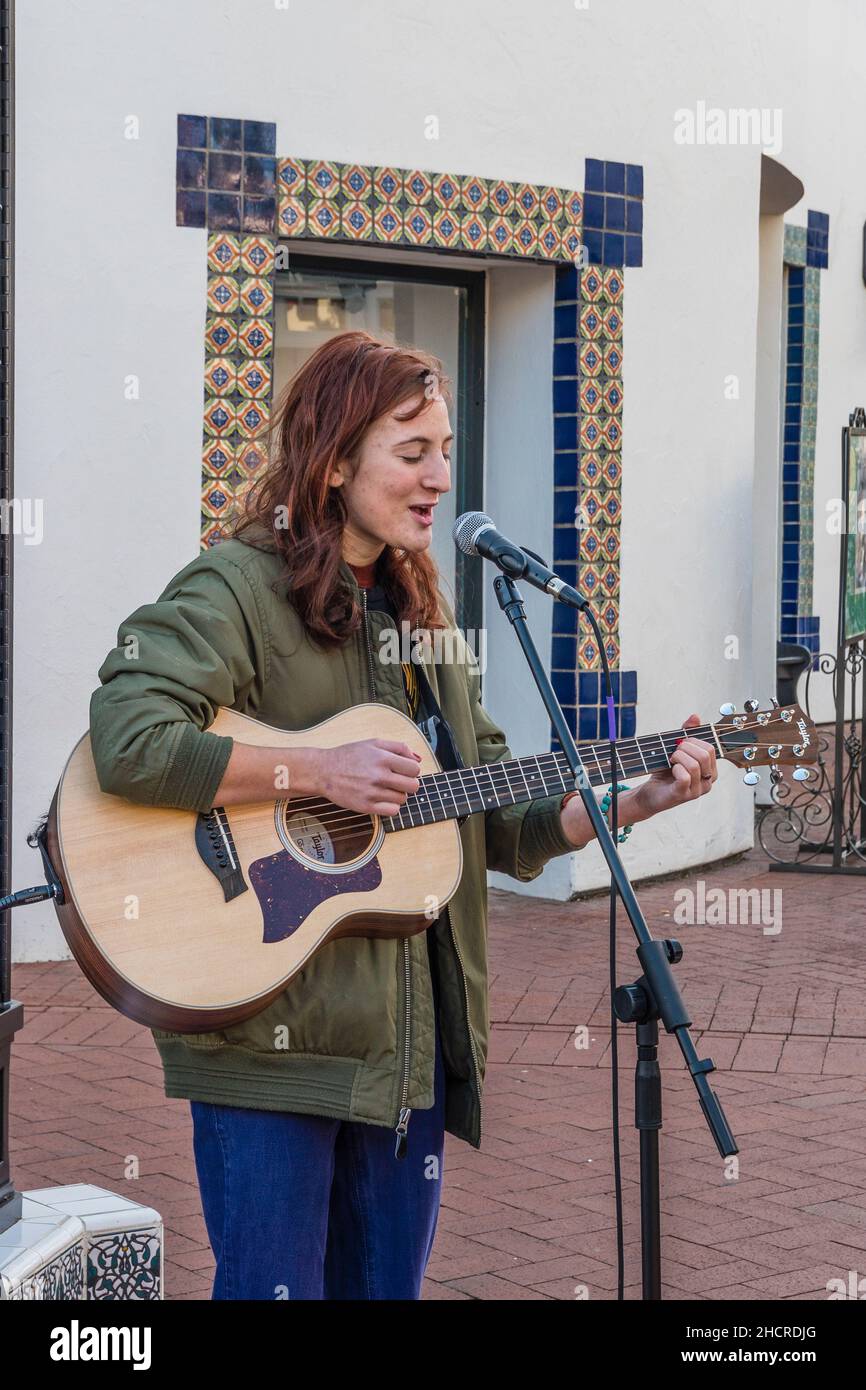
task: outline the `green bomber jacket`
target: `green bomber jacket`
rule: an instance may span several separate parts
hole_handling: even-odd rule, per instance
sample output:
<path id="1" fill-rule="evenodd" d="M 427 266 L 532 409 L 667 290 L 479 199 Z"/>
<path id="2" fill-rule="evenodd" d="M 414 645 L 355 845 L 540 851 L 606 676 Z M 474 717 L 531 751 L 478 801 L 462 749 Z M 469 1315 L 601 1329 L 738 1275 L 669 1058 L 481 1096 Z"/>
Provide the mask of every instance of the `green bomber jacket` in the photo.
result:
<path id="1" fill-rule="evenodd" d="M 179 1034 L 153 1028 L 167 1096 L 260 1109 L 295 1111 L 392 1127 L 405 1137 L 411 1110 L 433 1106 L 435 1021 L 427 935 L 440 981 L 439 1022 L 446 1081 L 445 1128 L 477 1149 L 481 1141 L 481 1100 L 489 1038 L 486 869 L 497 870 L 525 882 L 538 876 L 550 857 L 574 851 L 560 824 L 560 795 L 468 816 L 460 825 L 464 865 L 459 888 L 428 931 L 403 939 L 345 937 L 323 946 L 268 1007 L 247 1021 L 213 1032 Z M 283 560 L 267 537 L 253 545 L 234 537 L 203 551 L 173 577 L 155 602 L 138 607 L 119 627 L 117 643 L 101 665 L 90 705 L 91 746 L 100 788 L 138 803 L 201 812 L 212 809 L 234 742 L 207 729 L 223 705 L 285 730 L 303 730 L 361 702 L 373 700 L 408 712 L 400 663 L 371 658 L 394 621 L 387 613 L 370 610 L 348 564 L 340 571 L 365 611 L 362 627 L 339 647 L 326 649 L 309 638 L 281 575 Z M 466 766 L 510 758 L 506 737 L 481 705 L 478 667 L 443 598 L 442 613 L 454 632 L 441 648 L 451 659 L 425 662 L 425 671 Z M 136 660 L 126 659 L 134 637 Z"/>

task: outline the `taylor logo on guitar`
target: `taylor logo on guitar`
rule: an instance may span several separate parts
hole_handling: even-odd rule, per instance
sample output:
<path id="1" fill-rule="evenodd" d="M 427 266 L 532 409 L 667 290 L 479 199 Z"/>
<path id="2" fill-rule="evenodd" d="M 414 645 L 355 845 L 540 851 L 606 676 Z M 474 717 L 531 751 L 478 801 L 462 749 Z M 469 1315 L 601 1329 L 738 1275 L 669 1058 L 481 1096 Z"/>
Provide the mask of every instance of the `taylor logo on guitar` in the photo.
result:
<path id="1" fill-rule="evenodd" d="M 142 806 L 100 790 L 87 733 L 73 749 L 53 799 L 47 824 L 47 846 L 64 892 L 54 905 L 73 955 L 96 989 L 117 1009 L 147 1026 L 188 1033 L 222 1028 L 261 1012 L 324 943 L 346 935 L 404 937 L 430 927 L 429 902 L 436 901 L 438 914 L 457 889 L 462 871 L 462 844 L 457 822 L 468 816 L 574 789 L 574 780 L 564 754 L 555 751 L 444 772 L 424 735 L 407 715 L 389 706 L 367 703 L 341 713 L 306 731 L 283 731 L 223 707 L 209 728 L 246 744 L 331 747 L 370 738 L 400 739 L 420 755 L 420 787 L 391 818 L 359 813 L 312 796 L 214 808 L 206 814 Z M 814 725 L 797 705 L 760 712 L 753 701 L 714 724 L 687 728 L 688 737 L 711 741 L 718 757 L 746 769 L 745 782 L 756 782 L 755 766 L 770 765 L 774 781 L 788 765 L 800 781 L 817 757 Z M 669 755 L 687 731 L 677 729 L 617 742 L 619 773 L 638 777 L 669 765 Z M 593 786 L 609 782 L 609 743 L 578 744 L 585 779 Z"/>

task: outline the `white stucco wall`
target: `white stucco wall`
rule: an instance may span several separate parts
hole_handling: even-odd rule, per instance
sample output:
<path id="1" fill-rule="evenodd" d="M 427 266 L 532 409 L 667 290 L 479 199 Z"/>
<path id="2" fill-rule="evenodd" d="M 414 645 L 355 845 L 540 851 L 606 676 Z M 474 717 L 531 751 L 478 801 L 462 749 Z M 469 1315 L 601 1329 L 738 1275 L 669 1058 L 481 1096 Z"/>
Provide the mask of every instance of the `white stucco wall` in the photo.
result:
<path id="1" fill-rule="evenodd" d="M 87 727 L 89 696 L 120 619 L 156 594 L 198 548 L 206 232 L 174 226 L 175 117 L 182 112 L 277 121 L 277 153 L 489 175 L 583 189 L 585 156 L 640 163 L 645 171 L 644 267 L 625 271 L 621 666 L 638 671 L 639 733 L 669 727 L 693 710 L 709 720 L 722 700 L 772 694 L 754 686 L 752 630 L 766 590 L 754 587 L 756 534 L 752 514 L 759 267 L 759 148 L 675 144 L 673 112 L 697 105 L 779 107 L 785 124 L 780 160 L 805 183 L 806 197 L 787 219 L 805 224 L 808 206 L 830 214 L 830 268 L 823 272 L 816 496 L 815 603 L 826 648 L 835 634 L 838 540 L 824 529 L 825 499 L 838 493 L 838 432 L 853 405 L 865 403 L 866 340 L 860 258 L 865 205 L 863 100 L 866 14 L 843 0 L 742 3 L 574 4 L 444 0 L 429 11 L 403 0 L 281 5 L 240 0 L 230 4 L 48 0 L 19 8 L 17 27 L 16 495 L 44 500 L 44 540 L 37 546 L 15 541 L 14 887 L 39 881 L 41 864 L 23 838 L 48 803 L 70 749 Z M 543 553 L 550 550 L 551 419 L 544 317 L 552 312 L 552 271 L 508 264 L 491 273 L 486 509 Z M 624 855 L 631 872 L 645 875 L 718 857 L 751 844 L 752 795 L 728 767 L 711 797 L 636 828 Z M 516 665 L 513 636 L 496 608 L 491 627 L 487 703 L 506 726 L 515 752 L 535 752 L 547 725 Z M 51 907 L 34 905 L 13 915 L 17 959 L 42 959 L 66 953 Z M 593 845 L 572 861 L 555 861 L 527 891 L 559 895 L 604 881 L 600 854 Z M 534 630 L 547 657 L 549 621 L 542 599 L 528 594 Z M 724 637 L 740 634 L 740 661 L 725 660 Z M 725 378 L 739 377 L 739 399 L 725 399 Z M 439 119 L 439 139 L 425 138 L 430 115 Z M 766 544 L 775 549 L 775 517 L 767 517 Z M 129 377 L 139 380 L 138 399 L 125 398 Z M 131 116 L 139 123 L 138 139 L 124 138 Z"/>

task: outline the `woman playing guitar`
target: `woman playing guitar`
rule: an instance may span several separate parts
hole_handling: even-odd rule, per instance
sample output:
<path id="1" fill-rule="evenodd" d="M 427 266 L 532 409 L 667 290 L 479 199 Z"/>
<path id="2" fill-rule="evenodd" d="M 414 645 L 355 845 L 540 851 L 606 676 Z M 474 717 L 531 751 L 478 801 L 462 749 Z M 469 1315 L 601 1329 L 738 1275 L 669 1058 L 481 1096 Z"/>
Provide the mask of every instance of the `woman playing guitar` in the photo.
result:
<path id="1" fill-rule="evenodd" d="M 451 432 L 441 362 L 424 352 L 385 344 L 364 333 L 347 331 L 322 344 L 285 388 L 271 419 L 268 462 L 247 493 L 233 533 L 175 575 L 158 600 L 130 614 L 102 668 L 91 703 L 91 740 L 101 788 L 144 804 L 205 810 L 276 798 L 322 796 L 350 811 L 392 817 L 419 786 L 416 756 L 405 743 L 375 737 L 329 749 L 251 746 L 207 731 L 222 704 L 281 728 L 304 728 L 366 700 L 398 706 L 438 737 L 437 756 L 444 768 L 511 757 L 504 736 L 478 700 L 477 670 L 440 684 L 441 709 L 419 669 L 383 659 L 383 635 L 406 620 L 412 630 L 454 627 L 429 550 L 436 504 L 450 486 Z M 479 1147 L 482 1085 L 487 1051 L 486 869 L 494 868 L 527 882 L 554 856 L 584 847 L 594 835 L 580 797 L 573 793 L 469 816 L 461 826 L 463 869 L 459 889 L 428 930 L 402 941 L 356 936 L 327 943 L 268 1008 L 246 1023 L 202 1035 L 153 1031 L 165 1070 L 166 1095 L 189 1099 L 204 1216 L 216 1261 L 214 1299 L 418 1299 L 438 1217 L 445 1130 Z M 712 744 L 685 736 L 663 768 L 620 797 L 620 820 L 633 824 L 709 792 L 718 774 Z"/>

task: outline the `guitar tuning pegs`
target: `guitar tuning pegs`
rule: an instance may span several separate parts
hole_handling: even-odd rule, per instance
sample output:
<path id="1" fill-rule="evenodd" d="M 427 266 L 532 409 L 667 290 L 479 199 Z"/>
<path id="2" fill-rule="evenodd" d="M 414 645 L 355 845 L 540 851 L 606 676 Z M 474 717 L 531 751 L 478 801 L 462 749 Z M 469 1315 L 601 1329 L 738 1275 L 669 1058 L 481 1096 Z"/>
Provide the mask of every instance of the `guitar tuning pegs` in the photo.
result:
<path id="1" fill-rule="evenodd" d="M 802 781 L 808 780 L 810 774 L 807 768 L 799 766 L 794 769 L 792 774 L 793 780 Z"/>
<path id="2" fill-rule="evenodd" d="M 771 771 L 770 775 L 772 784 L 776 785 L 783 780 L 783 776 L 780 770 L 774 767 Z"/>
<path id="3" fill-rule="evenodd" d="M 746 785 L 753 786 L 760 782 L 760 774 L 753 769 L 744 774 L 743 781 Z"/>
<path id="4" fill-rule="evenodd" d="M 759 702 L 754 699 L 749 699 L 744 702 L 744 708 L 747 713 L 755 713 L 759 708 Z"/>
<path id="5" fill-rule="evenodd" d="M 775 697 L 771 697 L 771 702 L 773 709 L 777 709 L 780 707 L 778 701 Z"/>
<path id="6" fill-rule="evenodd" d="M 720 714 L 725 717 L 729 717 L 735 713 L 735 706 L 731 703 L 728 702 L 721 705 L 719 709 Z"/>

